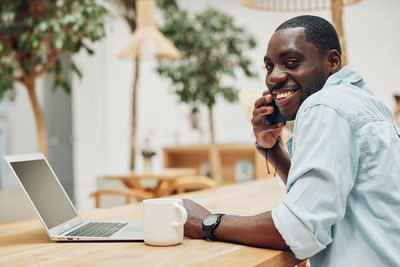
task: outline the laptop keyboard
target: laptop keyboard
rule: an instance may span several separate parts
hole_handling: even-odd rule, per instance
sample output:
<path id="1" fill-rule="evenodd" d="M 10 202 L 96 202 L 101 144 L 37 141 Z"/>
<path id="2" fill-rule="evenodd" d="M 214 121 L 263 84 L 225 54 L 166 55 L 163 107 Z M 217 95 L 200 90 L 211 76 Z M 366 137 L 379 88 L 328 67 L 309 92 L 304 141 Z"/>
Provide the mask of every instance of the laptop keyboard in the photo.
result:
<path id="1" fill-rule="evenodd" d="M 74 236 L 95 237 L 108 237 L 110 236 L 123 227 L 128 223 L 124 223 L 96 222 L 90 222 L 79 228 L 69 233 L 65 234 L 65 236 Z"/>

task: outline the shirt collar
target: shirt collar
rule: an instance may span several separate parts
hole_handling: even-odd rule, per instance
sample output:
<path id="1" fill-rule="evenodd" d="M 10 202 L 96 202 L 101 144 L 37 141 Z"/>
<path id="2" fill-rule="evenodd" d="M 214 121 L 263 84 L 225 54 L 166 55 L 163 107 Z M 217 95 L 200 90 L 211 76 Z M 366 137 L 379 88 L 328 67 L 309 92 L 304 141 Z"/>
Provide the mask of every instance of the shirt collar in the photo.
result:
<path id="1" fill-rule="evenodd" d="M 331 75 L 327 80 L 324 86 L 324 87 L 337 85 L 343 83 L 355 83 L 363 79 L 362 78 L 350 65 L 349 65 L 347 65 L 341 69 L 337 72 Z"/>

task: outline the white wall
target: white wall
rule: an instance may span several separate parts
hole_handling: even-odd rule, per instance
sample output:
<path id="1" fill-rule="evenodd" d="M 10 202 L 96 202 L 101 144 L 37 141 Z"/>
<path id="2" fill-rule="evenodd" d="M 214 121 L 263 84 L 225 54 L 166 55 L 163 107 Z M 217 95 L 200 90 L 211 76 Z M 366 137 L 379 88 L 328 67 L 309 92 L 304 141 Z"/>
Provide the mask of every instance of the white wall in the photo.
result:
<path id="1" fill-rule="evenodd" d="M 4 98 L 0 105 L 0 118 L 5 126 L 6 130 L 6 141 L 5 148 L 0 149 L 0 151 L 5 151 L 5 154 L 13 154 L 30 153 L 38 151 L 37 137 L 35 121 L 27 90 L 23 85 L 17 84 L 15 89 L 16 91 L 16 99 L 12 103 L 8 98 Z M 2 172 L 4 175 L 1 180 L 2 187 L 11 187 L 17 185 L 15 178 L 11 174 L 8 168 L 6 168 L 4 164 L 1 164 Z M 44 97 L 43 90 L 43 79 L 38 79 L 36 84 L 37 88 L 37 96 L 42 106 Z M 3 161 L 2 156 L 0 160 Z"/>
<path id="2" fill-rule="evenodd" d="M 96 179 L 107 174 L 117 174 L 127 172 L 129 168 L 129 140 L 133 70 L 132 60 L 116 58 L 118 53 L 128 41 L 130 36 L 128 27 L 120 18 L 109 18 L 107 25 L 107 38 L 95 45 L 95 56 L 91 57 L 83 53 L 74 57 L 83 72 L 84 78 L 74 80 L 73 100 L 74 140 L 74 158 L 77 200 L 80 208 L 89 208 L 94 206 L 88 198 L 89 193 L 96 189 Z M 365 0 L 358 4 L 344 8 L 344 23 L 348 60 L 365 78 L 371 89 L 391 107 L 394 103 L 392 96 L 394 91 L 400 92 L 396 79 L 399 69 L 400 55 L 397 51 L 400 40 L 399 28 L 400 20 L 398 13 L 400 9 L 400 1 L 392 0 L 381 1 L 373 0 Z M 155 169 L 160 169 L 162 165 L 161 150 L 163 146 L 188 143 L 191 135 L 188 117 L 189 111 L 187 107 L 180 105 L 171 90 L 169 81 L 158 76 L 155 72 L 156 61 L 142 61 L 140 81 L 138 87 L 138 109 L 137 140 L 142 141 L 148 134 L 152 135 L 153 145 L 157 151 L 155 158 Z M 305 13 L 295 12 L 284 13 L 259 11 L 242 6 L 239 0 L 179 0 L 181 7 L 195 12 L 209 5 L 233 15 L 237 23 L 243 26 L 257 38 L 258 46 L 255 50 L 249 52 L 255 68 L 259 70 L 259 79 L 247 80 L 241 76 L 236 83 L 241 90 L 265 90 L 262 62 L 268 40 L 277 26 L 287 19 Z M 222 100 L 217 103 L 215 111 L 216 137 L 218 143 L 244 142 L 249 143 L 254 141 L 250 124 L 240 103 L 231 105 Z M 37 146 L 33 118 L 26 102 L 28 98 L 21 92 L 16 102 L 8 105 L 8 121 L 11 122 L 8 149 L 9 153 L 36 151 Z M 201 126 L 205 135 L 202 142 L 209 141 L 206 109 L 201 109 Z M 307 13 L 330 19 L 330 11 L 320 11 Z M 136 161 L 137 171 L 141 170 L 143 164 L 139 154 Z"/>
<path id="3" fill-rule="evenodd" d="M 39 150 L 38 149 L 38 145 L 36 141 L 37 137 L 36 132 L 36 127 L 33 113 L 27 90 L 23 85 L 17 83 L 15 88 L 16 92 L 16 100 L 12 102 L 5 98 L 1 103 L 1 107 L 0 112 L 4 117 L 8 126 L 8 131 L 7 150 L 11 153 L 27 153 Z M 41 105 L 43 105 L 43 79 L 38 79 L 36 83 L 37 89 L 37 96 Z"/>

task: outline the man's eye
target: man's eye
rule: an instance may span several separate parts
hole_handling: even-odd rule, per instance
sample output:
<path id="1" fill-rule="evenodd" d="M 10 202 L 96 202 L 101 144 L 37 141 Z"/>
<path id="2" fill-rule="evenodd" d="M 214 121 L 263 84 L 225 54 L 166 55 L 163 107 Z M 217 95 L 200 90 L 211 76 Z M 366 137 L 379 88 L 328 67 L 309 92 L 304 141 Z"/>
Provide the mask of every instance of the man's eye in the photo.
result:
<path id="1" fill-rule="evenodd" d="M 298 60 L 289 60 L 287 61 L 286 62 L 286 66 L 289 68 L 293 68 L 297 67 L 298 63 L 299 63 Z"/>
<path id="2" fill-rule="evenodd" d="M 266 64 L 265 67 L 268 72 L 271 72 L 273 68 L 273 65 L 271 64 Z"/>

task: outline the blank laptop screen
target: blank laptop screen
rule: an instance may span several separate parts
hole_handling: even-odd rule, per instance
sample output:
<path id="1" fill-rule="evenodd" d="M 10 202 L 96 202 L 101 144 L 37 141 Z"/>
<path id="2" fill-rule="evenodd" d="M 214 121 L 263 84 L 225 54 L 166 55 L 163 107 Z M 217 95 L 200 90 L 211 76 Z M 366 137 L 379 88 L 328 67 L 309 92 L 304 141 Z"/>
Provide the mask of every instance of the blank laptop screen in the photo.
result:
<path id="1" fill-rule="evenodd" d="M 42 218 L 48 229 L 52 228 L 77 216 L 75 212 L 59 184 L 44 159 L 38 159 L 40 160 L 35 160 L 16 162 L 12 162 L 10 163 L 30 198 Z"/>

